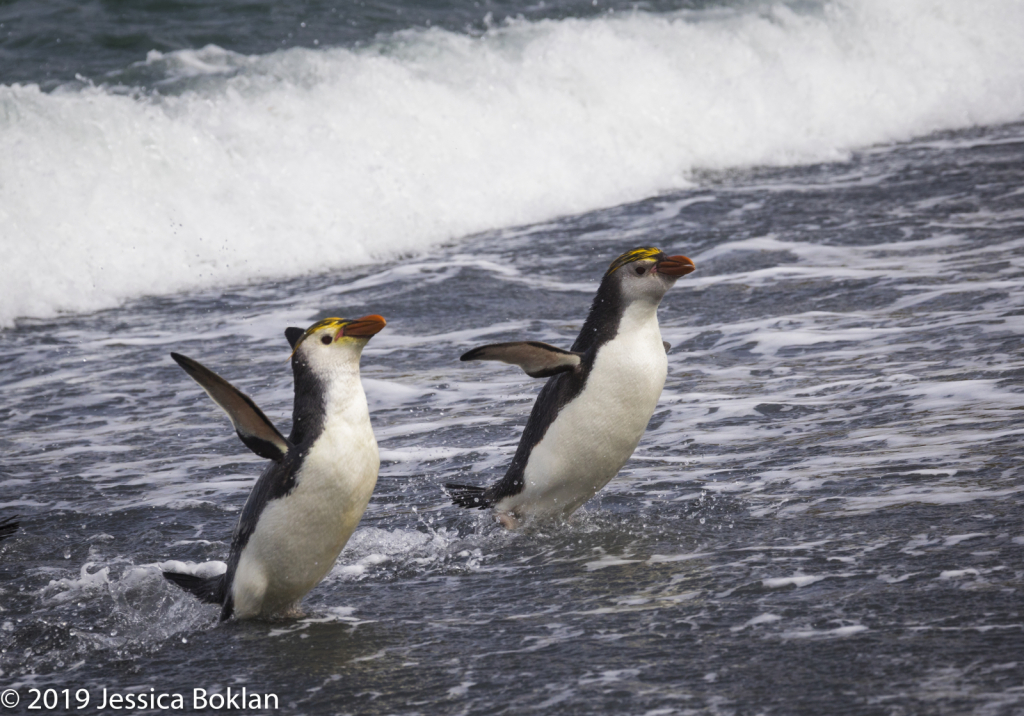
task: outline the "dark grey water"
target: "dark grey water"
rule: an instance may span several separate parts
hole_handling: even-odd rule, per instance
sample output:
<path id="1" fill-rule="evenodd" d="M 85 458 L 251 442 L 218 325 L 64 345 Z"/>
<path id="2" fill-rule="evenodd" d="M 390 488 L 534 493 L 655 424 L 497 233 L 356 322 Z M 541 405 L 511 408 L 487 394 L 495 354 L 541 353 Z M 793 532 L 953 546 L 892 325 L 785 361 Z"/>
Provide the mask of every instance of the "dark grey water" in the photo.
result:
<path id="1" fill-rule="evenodd" d="M 292 47 L 352 46 L 407 29 L 437 27 L 474 34 L 511 19 L 546 20 L 642 10 L 663 12 L 722 4 L 711 0 L 674 0 L 653 2 L 626 0 L 544 0 L 536 3 L 517 0 L 384 0 L 281 2 L 277 0 L 145 0 L 138 2 L 111 0 L 6 0 L 0 4 L 0 84 L 34 82 L 49 90 L 78 76 L 99 84 L 116 83 L 136 84 L 140 76 L 124 69 L 143 60 L 149 51 L 169 52 L 215 45 L 242 54 L 261 54 Z"/>
<path id="2" fill-rule="evenodd" d="M 1024 124 L 949 133 L 860 153 L 847 163 L 708 174 L 697 188 L 543 224 L 465 238 L 441 249 L 345 272 L 134 301 L 122 309 L 21 323 L 0 334 L 3 514 L 21 513 L 24 529 L 0 546 L 0 685 L 19 690 L 24 708 L 29 688 L 89 689 L 95 706 L 102 690 L 181 692 L 242 688 L 279 695 L 282 713 L 983 714 L 1024 714 L 1024 481 L 1019 458 L 1024 404 Z M 285 429 L 291 389 L 284 326 L 374 311 L 390 320 L 364 356 L 364 379 L 384 464 L 371 508 L 331 575 L 306 600 L 307 617 L 279 623 L 216 624 L 217 614 L 159 578 L 159 561 L 224 559 L 233 523 L 261 464 L 233 436 L 226 420 L 166 354 L 174 349 L 204 361 L 248 392 Z M 647 244 L 694 257 L 699 271 L 677 283 L 660 310 L 664 336 L 672 345 L 669 381 L 648 433 L 621 475 L 568 523 L 508 534 L 482 515 L 447 507 L 439 486 L 447 481 L 487 483 L 502 474 L 539 384 L 501 366 L 460 364 L 456 358 L 475 343 L 529 337 L 567 346 L 576 334 L 604 266 L 623 249 Z"/>

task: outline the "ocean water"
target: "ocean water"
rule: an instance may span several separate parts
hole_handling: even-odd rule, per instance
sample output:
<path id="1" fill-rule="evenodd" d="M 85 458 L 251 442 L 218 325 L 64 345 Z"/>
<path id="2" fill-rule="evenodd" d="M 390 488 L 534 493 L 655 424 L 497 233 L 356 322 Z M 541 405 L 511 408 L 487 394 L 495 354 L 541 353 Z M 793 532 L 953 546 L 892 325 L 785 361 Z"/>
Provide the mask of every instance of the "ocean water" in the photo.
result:
<path id="1" fill-rule="evenodd" d="M 1024 714 L 1024 481 L 1019 462 L 1024 394 L 1024 8 L 1014 2 L 404 3 L 78 3 L 19 0 L 0 11 L 0 517 L 21 514 L 22 531 L 0 544 L 0 689 L 16 689 L 25 714 L 34 689 L 87 690 L 95 713 L 104 688 L 116 693 L 273 692 L 286 714 L 589 713 L 668 714 Z M 227 420 L 167 355 L 172 349 L 200 360 L 248 392 L 284 431 L 292 399 L 284 327 L 373 312 L 389 320 L 364 353 L 363 377 L 383 462 L 377 490 L 363 521 L 328 578 L 305 599 L 305 616 L 276 623 L 217 623 L 217 613 L 160 578 L 160 563 L 223 561 L 232 527 L 263 462 L 240 445 Z M 504 473 L 540 383 L 500 364 L 460 364 L 458 355 L 477 344 L 530 337 L 568 347 L 611 258 L 640 244 L 690 256 L 699 268 L 668 293 L 660 313 L 671 368 L 661 403 L 638 450 L 617 479 L 568 522 L 508 533 L 483 514 L 449 507 L 439 485 L 448 481 L 488 484 Z"/>

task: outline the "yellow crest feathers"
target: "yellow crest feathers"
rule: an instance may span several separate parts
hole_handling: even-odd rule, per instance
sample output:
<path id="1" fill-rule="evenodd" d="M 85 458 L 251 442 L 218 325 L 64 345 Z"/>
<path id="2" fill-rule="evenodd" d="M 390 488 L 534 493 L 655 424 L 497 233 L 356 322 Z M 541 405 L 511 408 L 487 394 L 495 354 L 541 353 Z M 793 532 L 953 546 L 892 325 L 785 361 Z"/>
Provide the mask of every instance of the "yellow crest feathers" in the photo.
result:
<path id="1" fill-rule="evenodd" d="M 613 261 L 606 272 L 606 276 L 611 274 L 624 265 L 640 260 L 651 259 L 659 259 L 665 256 L 660 249 L 653 247 L 638 247 L 626 252 L 622 254 Z"/>
<path id="2" fill-rule="evenodd" d="M 305 339 L 310 335 L 323 328 L 340 328 L 350 322 L 348 319 L 330 317 L 321 320 L 310 326 L 296 342 L 290 355 L 289 359 L 293 356 Z"/>

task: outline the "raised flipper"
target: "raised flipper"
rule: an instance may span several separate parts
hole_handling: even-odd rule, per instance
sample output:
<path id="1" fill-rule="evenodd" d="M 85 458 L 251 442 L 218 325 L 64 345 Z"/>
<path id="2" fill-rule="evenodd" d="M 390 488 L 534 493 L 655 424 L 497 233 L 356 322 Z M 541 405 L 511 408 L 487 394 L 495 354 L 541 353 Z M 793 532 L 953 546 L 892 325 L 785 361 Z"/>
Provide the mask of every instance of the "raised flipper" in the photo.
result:
<path id="1" fill-rule="evenodd" d="M 279 462 L 291 447 L 290 443 L 275 427 L 250 398 L 215 373 L 188 357 L 172 352 L 171 357 L 189 374 L 228 415 L 239 437 L 246 446 L 259 456 Z"/>
<path id="2" fill-rule="evenodd" d="M 666 354 L 670 352 L 671 346 L 667 341 L 663 341 L 663 346 L 665 350 Z"/>
<path id="3" fill-rule="evenodd" d="M 581 354 L 563 350 L 545 343 L 533 341 L 490 344 L 478 347 L 462 355 L 460 361 L 487 360 L 500 361 L 521 367 L 530 377 L 542 378 L 574 370 L 581 362 Z"/>
<path id="4" fill-rule="evenodd" d="M 1 519 L 0 520 L 0 541 L 9 537 L 17 531 L 20 525 L 17 516 Z"/>

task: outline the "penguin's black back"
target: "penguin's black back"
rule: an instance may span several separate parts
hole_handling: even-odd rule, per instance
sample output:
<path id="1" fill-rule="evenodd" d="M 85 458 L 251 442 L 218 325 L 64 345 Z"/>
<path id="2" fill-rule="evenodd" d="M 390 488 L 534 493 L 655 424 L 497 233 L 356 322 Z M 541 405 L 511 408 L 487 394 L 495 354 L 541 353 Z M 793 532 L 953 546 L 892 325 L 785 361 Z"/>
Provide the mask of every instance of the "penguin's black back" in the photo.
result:
<path id="1" fill-rule="evenodd" d="M 305 451 L 296 446 L 286 454 L 281 461 L 271 463 L 259 477 L 244 506 L 232 536 L 232 542 L 226 570 L 223 574 L 207 578 L 177 572 L 163 571 L 164 577 L 197 597 L 203 602 L 222 604 L 221 621 L 232 617 L 233 607 L 231 588 L 240 557 L 256 527 L 263 510 L 270 501 L 286 496 L 296 485 L 295 479 Z"/>
<path id="2" fill-rule="evenodd" d="M 570 350 L 574 352 L 583 353 L 596 352 L 597 348 L 611 340 L 617 335 L 621 318 L 625 308 L 618 277 L 613 272 L 605 276 L 600 285 L 582 329 Z"/>
<path id="3" fill-rule="evenodd" d="M 312 444 L 323 431 L 326 417 L 325 391 L 326 387 L 323 382 L 300 357 L 296 356 L 293 360 L 294 388 L 293 419 L 292 430 L 288 440 L 296 447 L 303 443 Z"/>
<path id="4" fill-rule="evenodd" d="M 271 462 L 259 477 L 244 506 L 232 536 L 232 543 L 225 573 L 216 577 L 206 578 L 171 572 L 163 572 L 166 578 L 193 594 L 205 602 L 222 604 L 221 620 L 227 620 L 233 613 L 232 585 L 241 554 L 253 533 L 266 506 L 273 500 L 287 496 L 296 486 L 296 478 L 310 446 L 319 438 L 325 427 L 325 386 L 302 359 L 297 356 L 293 361 L 295 391 L 292 429 L 289 439 L 293 447 L 278 461 Z M 290 335 L 288 340 L 295 346 Z"/>
<path id="5" fill-rule="evenodd" d="M 225 574 L 225 587 L 223 598 L 222 620 L 229 618 L 233 610 L 231 595 L 231 587 L 241 554 L 253 533 L 266 506 L 273 500 L 287 496 L 296 486 L 296 478 L 309 446 L 319 435 L 318 431 L 312 439 L 289 450 L 281 461 L 271 463 L 260 476 L 244 506 L 232 537 L 232 544 Z"/>
<path id="6" fill-rule="evenodd" d="M 453 496 L 462 506 L 486 508 L 507 497 L 520 493 L 524 485 L 524 471 L 534 447 L 541 441 L 561 410 L 583 391 L 593 367 L 598 349 L 617 335 L 624 307 L 618 276 L 608 272 L 602 281 L 580 333 L 571 348 L 573 352 L 582 354 L 578 369 L 553 375 L 543 387 L 534 405 L 513 459 L 504 477 L 498 482 L 487 488 L 480 494 L 466 494 L 460 498 L 453 491 Z"/>
<path id="7" fill-rule="evenodd" d="M 325 385 L 308 367 L 306 363 L 297 358 L 293 362 L 295 391 L 292 429 L 289 439 L 293 446 L 282 459 L 267 466 L 257 481 L 244 506 L 233 536 L 228 572 L 232 576 L 240 554 L 253 532 L 264 509 L 269 502 L 286 496 L 295 488 L 296 478 L 310 446 L 319 438 L 325 428 Z"/>

